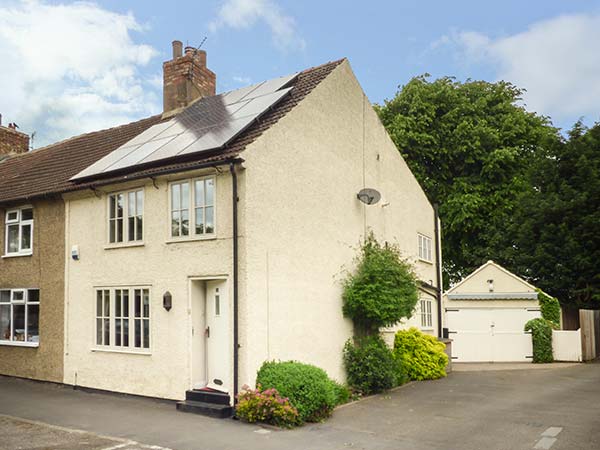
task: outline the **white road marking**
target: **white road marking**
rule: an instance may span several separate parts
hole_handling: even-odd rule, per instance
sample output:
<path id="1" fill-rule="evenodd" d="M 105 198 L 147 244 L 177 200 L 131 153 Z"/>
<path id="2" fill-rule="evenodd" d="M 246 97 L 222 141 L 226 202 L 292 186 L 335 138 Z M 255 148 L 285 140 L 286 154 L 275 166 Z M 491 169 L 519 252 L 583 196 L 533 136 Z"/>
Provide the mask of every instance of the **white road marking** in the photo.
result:
<path id="1" fill-rule="evenodd" d="M 114 450 L 125 447 L 135 444 L 133 441 L 130 441 L 117 445 L 109 447 L 107 447 L 101 450 Z"/>
<path id="2" fill-rule="evenodd" d="M 542 433 L 542 436 L 549 437 L 555 437 L 564 429 L 561 427 L 550 427 Z"/>
<path id="3" fill-rule="evenodd" d="M 536 444 L 534 448 L 534 449 L 549 450 L 557 440 L 556 438 L 546 437 L 542 437 Z"/>
<path id="4" fill-rule="evenodd" d="M 269 430 L 268 430 L 261 428 L 262 429 L 258 429 L 254 431 L 255 433 L 260 434 L 268 434 L 272 432 Z"/>

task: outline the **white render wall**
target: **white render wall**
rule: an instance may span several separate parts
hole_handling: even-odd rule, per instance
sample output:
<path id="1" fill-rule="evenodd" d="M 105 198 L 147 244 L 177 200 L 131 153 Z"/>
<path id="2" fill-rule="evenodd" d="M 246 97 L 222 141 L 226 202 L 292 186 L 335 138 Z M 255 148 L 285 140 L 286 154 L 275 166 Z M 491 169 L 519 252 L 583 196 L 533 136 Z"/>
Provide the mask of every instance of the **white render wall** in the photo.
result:
<path id="1" fill-rule="evenodd" d="M 384 129 L 361 89 L 348 63 L 344 61 L 298 105 L 245 151 L 247 257 L 246 296 L 240 304 L 241 381 L 250 384 L 254 382 L 256 371 L 266 359 L 295 359 L 322 367 L 333 377 L 341 381 L 345 379 L 342 363 L 342 347 L 352 333 L 351 321 L 342 317 L 341 282 L 347 269 L 351 271 L 358 247 L 368 228 L 380 239 L 399 244 L 404 255 L 414 260 L 422 280 L 435 284 L 435 265 L 416 261 L 418 250 L 417 231 L 434 238 L 434 212 L 426 197 Z M 382 193 L 382 199 L 377 205 L 365 206 L 355 196 L 362 187 L 373 187 Z M 421 325 L 416 316 L 405 325 Z"/>
<path id="2" fill-rule="evenodd" d="M 242 155 L 245 161 L 239 175 L 240 276 L 239 281 L 239 386 L 254 383 L 257 369 L 268 359 L 294 359 L 318 365 L 335 378 L 343 382 L 342 347 L 352 333 L 351 321 L 343 318 L 340 282 L 352 265 L 365 230 L 372 230 L 378 239 L 399 244 L 404 255 L 413 261 L 422 280 L 435 285 L 435 264 L 417 261 L 418 246 L 417 233 L 424 233 L 434 241 L 434 211 L 366 99 L 347 62 L 343 63 L 282 119 L 248 147 Z M 145 185 L 144 246 L 106 250 L 106 194 L 98 198 L 91 192 L 67 195 L 67 227 L 65 383 L 165 398 L 181 399 L 190 386 L 191 340 L 188 295 L 190 277 L 228 276 L 229 300 L 233 300 L 232 284 L 231 177 L 226 166 L 217 178 L 217 236 L 215 240 L 168 243 L 169 219 L 167 181 L 188 178 L 205 172 L 156 178 L 156 189 L 151 181 L 102 188 L 104 192 Z M 147 285 L 151 288 L 151 355 L 94 351 L 94 286 Z M 384 197 L 377 205 L 365 206 L 355 196 L 364 186 L 378 189 Z M 162 308 L 162 295 L 167 290 L 172 293 L 174 306 L 169 313 Z M 389 331 L 388 339 L 398 327 L 420 326 L 419 310 L 413 318 Z M 81 261 L 70 260 L 71 245 L 79 245 Z M 435 328 L 427 332 L 437 335 L 437 306 L 433 298 L 432 313 Z"/>
<path id="3" fill-rule="evenodd" d="M 93 388 L 180 400 L 190 386 L 191 319 L 189 313 L 189 277 L 230 276 L 232 264 L 231 201 L 231 178 L 226 167 L 223 174 L 217 176 L 216 189 L 217 238 L 210 240 L 169 243 L 168 180 L 185 179 L 214 171 L 198 172 L 160 178 L 156 182 L 157 188 L 149 181 L 104 188 L 99 192 L 113 192 L 136 187 L 144 186 L 144 246 L 106 249 L 106 211 L 107 197 L 104 193 L 99 198 L 90 192 L 66 197 L 66 251 L 65 360 L 64 382 Z M 95 286 L 133 286 L 149 286 L 151 290 L 151 326 L 150 354 L 121 353 L 114 351 L 96 351 L 94 330 L 95 310 Z M 169 313 L 162 307 L 162 297 L 167 290 L 172 294 L 173 306 Z M 79 245 L 80 261 L 72 261 L 70 252 L 73 245 Z M 228 286 L 230 303 L 232 298 L 232 282 Z"/>

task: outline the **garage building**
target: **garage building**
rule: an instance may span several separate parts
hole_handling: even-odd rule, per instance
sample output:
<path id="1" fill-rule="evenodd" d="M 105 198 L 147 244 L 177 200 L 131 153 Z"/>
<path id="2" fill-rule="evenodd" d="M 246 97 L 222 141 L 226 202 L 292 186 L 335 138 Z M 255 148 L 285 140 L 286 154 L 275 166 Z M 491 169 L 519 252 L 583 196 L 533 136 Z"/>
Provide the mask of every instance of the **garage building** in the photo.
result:
<path id="1" fill-rule="evenodd" d="M 452 347 L 453 361 L 460 362 L 532 362 L 532 343 L 531 334 L 524 332 L 526 322 L 541 315 L 536 288 L 524 280 L 492 261 L 488 261 L 445 293 L 443 297 L 445 316 L 445 326 L 448 330 L 448 337 L 453 340 Z"/>

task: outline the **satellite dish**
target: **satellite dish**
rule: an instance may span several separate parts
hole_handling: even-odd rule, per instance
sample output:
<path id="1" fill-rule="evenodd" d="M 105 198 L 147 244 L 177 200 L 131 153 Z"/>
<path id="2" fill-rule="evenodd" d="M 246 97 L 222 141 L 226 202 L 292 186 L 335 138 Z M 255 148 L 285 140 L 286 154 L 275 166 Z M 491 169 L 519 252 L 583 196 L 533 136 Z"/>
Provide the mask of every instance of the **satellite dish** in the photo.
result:
<path id="1" fill-rule="evenodd" d="M 381 194 L 377 190 L 370 188 L 364 188 L 357 194 L 357 198 L 362 202 L 368 205 L 372 205 L 377 203 L 381 198 Z"/>

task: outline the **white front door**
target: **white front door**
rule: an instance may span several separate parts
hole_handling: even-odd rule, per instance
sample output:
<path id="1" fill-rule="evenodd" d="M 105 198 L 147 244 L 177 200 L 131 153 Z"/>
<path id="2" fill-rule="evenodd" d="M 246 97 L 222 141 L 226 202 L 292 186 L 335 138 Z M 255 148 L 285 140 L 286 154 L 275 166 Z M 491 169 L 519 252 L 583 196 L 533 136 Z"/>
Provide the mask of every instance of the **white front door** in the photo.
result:
<path id="1" fill-rule="evenodd" d="M 192 341 L 191 346 L 191 367 L 192 389 L 199 389 L 207 386 L 206 361 L 206 351 L 205 338 L 206 320 L 205 316 L 206 302 L 206 289 L 204 281 L 193 280 L 191 283 L 191 337 Z"/>
<path id="2" fill-rule="evenodd" d="M 531 335 L 524 332 L 524 326 L 527 321 L 540 316 L 540 311 L 536 309 L 522 308 L 455 308 L 447 307 L 446 311 L 447 325 L 450 333 L 449 338 L 453 340 L 452 345 L 452 351 L 453 359 L 458 362 L 504 362 L 531 361 L 532 349 L 532 342 Z"/>
<path id="3" fill-rule="evenodd" d="M 232 361 L 231 351 L 232 343 L 231 345 L 230 311 L 228 297 L 227 284 L 225 280 L 206 281 L 206 324 L 205 335 L 207 362 L 207 387 L 226 392 L 229 390 L 229 384 Z"/>

